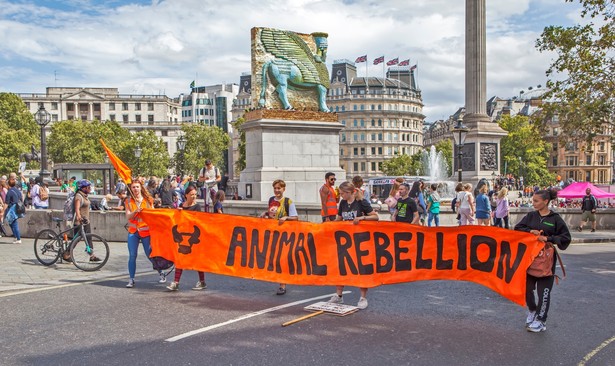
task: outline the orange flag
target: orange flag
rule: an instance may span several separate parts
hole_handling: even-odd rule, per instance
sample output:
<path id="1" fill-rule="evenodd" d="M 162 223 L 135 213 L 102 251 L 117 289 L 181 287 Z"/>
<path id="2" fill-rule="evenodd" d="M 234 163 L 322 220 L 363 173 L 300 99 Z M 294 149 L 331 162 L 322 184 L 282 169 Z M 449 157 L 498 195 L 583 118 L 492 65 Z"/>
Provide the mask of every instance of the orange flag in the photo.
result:
<path id="1" fill-rule="evenodd" d="M 536 236 L 528 233 L 483 226 L 427 227 L 391 222 L 361 222 L 357 226 L 350 222 L 334 222 L 318 224 L 308 222 L 288 221 L 280 225 L 274 220 L 240 216 L 167 209 L 144 209 L 140 214 L 150 227 L 152 256 L 160 256 L 172 261 L 180 268 L 281 283 L 304 285 L 350 285 L 360 287 L 374 287 L 379 285 L 426 280 L 457 280 L 470 281 L 487 287 L 520 305 L 525 305 L 526 270 L 543 246 Z"/>
<path id="2" fill-rule="evenodd" d="M 107 147 L 102 138 L 101 137 L 100 141 L 108 156 L 111 163 L 114 167 L 118 174 L 120 178 L 122 178 L 126 184 L 130 184 L 132 180 L 132 173 L 130 168 L 121 160 Z"/>

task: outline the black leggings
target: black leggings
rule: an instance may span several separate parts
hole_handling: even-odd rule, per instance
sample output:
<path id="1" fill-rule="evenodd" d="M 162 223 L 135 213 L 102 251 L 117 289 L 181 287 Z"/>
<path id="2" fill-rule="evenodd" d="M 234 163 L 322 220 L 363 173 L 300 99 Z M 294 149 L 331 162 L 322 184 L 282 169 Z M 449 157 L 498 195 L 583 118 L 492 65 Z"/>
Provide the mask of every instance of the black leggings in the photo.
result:
<path id="1" fill-rule="evenodd" d="M 509 229 L 509 216 L 507 215 L 503 218 L 495 218 L 494 221 L 494 226 L 498 227 L 502 227 L 502 220 L 504 223 L 504 227 L 505 229 Z"/>
<path id="2" fill-rule="evenodd" d="M 526 283 L 526 301 L 529 311 L 536 311 L 536 319 L 541 321 L 546 322 L 551 299 L 551 294 L 554 281 L 554 276 L 542 277 L 538 278 L 527 274 Z M 538 304 L 536 304 L 535 294 L 534 290 L 536 290 L 538 295 Z"/>

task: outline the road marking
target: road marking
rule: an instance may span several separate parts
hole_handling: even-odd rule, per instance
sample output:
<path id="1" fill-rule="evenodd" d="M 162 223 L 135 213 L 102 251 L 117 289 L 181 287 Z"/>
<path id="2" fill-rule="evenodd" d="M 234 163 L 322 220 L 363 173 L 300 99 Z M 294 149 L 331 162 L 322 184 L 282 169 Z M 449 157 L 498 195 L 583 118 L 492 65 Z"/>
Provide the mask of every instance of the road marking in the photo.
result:
<path id="1" fill-rule="evenodd" d="M 125 278 L 129 275 L 124 274 L 93 280 L 89 280 L 81 282 L 49 286 L 23 290 L 17 290 L 12 293 L 10 289 L 8 293 L 0 293 L 0 298 L 31 293 L 63 288 L 101 282 L 112 280 L 116 280 Z M 146 272 L 139 273 L 134 277 L 144 276 L 142 275 L 152 274 L 150 271 Z"/>
<path id="2" fill-rule="evenodd" d="M 614 336 L 609 339 L 605 341 L 585 356 L 582 361 L 577 365 L 580 366 L 585 366 L 588 361 L 592 358 L 599 352 L 606 347 L 611 343 L 615 341 L 615 336 Z"/>
<path id="3" fill-rule="evenodd" d="M 302 300 L 301 300 L 286 304 L 277 306 L 270 308 L 247 314 L 234 319 L 229 320 L 224 322 L 215 324 L 202 328 L 188 332 L 166 339 L 164 340 L 167 342 L 173 342 L 192 336 L 228 325 L 244 320 L 278 310 L 313 301 L 331 297 L 333 295 L 329 294 Z M 343 294 L 351 293 L 351 291 L 344 291 Z"/>

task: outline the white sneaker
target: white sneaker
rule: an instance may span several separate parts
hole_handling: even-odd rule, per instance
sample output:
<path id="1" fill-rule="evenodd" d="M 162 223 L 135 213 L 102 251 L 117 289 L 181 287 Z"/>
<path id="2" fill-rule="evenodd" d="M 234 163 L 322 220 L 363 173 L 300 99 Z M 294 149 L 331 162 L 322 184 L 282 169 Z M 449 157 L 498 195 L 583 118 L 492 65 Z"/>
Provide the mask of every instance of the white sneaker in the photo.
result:
<path id="1" fill-rule="evenodd" d="M 160 278 L 158 282 L 161 283 L 166 283 L 167 279 L 166 280 L 166 275 L 164 273 L 160 272 L 159 275 L 160 273 Z"/>
<path id="2" fill-rule="evenodd" d="M 362 310 L 367 308 L 368 306 L 368 302 L 366 298 L 364 297 L 360 297 L 360 299 L 357 305 L 358 308 Z"/>
<path id="3" fill-rule="evenodd" d="M 343 302 L 343 296 L 340 296 L 336 294 L 334 294 L 328 302 L 331 303 L 337 303 L 342 304 Z"/>
<path id="4" fill-rule="evenodd" d="M 205 282 L 198 281 L 194 287 L 193 286 L 192 290 L 203 290 L 207 288 L 207 286 Z"/>
<path id="5" fill-rule="evenodd" d="M 528 311 L 527 317 L 526 320 L 526 327 L 530 327 L 528 326 L 534 321 L 536 314 L 536 312 L 534 311 Z"/>
<path id="6" fill-rule="evenodd" d="M 538 320 L 534 320 L 527 328 L 528 331 L 531 332 L 536 332 L 534 333 L 546 331 L 546 326 L 543 322 Z"/>
<path id="7" fill-rule="evenodd" d="M 177 291 L 179 286 L 180 285 L 176 282 L 175 281 L 171 282 L 169 286 L 166 286 L 167 289 L 171 291 Z"/>
<path id="8" fill-rule="evenodd" d="M 133 288 L 135 286 L 135 282 L 134 279 L 130 279 L 127 285 L 126 284 L 126 288 Z"/>
<path id="9" fill-rule="evenodd" d="M 20 244 L 23 242 L 20 240 L 15 240 L 11 243 L 16 244 Z"/>

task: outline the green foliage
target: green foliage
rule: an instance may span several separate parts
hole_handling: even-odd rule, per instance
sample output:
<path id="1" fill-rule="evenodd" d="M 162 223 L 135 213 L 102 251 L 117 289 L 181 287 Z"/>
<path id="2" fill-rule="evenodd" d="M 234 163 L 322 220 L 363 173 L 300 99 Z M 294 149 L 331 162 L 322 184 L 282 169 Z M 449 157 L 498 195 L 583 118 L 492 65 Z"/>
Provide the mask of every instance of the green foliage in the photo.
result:
<path id="1" fill-rule="evenodd" d="M 10 93 L 0 93 L 0 172 L 16 172 L 18 168 L 21 153 L 30 153 L 32 144 L 40 152 L 40 128 L 36 123 L 32 114 L 28 111 L 24 102 L 17 95 Z M 41 167 L 38 163 L 32 163 L 27 168 L 29 169 Z"/>
<path id="2" fill-rule="evenodd" d="M 223 130 L 218 127 L 212 127 L 199 124 L 184 124 L 181 128 L 186 138 L 186 145 L 184 153 L 184 173 L 196 176 L 205 163 L 205 159 L 210 159 L 214 165 L 219 167 L 223 166 L 224 151 L 229 148 L 230 138 Z M 174 161 L 179 159 L 179 151 L 174 157 Z M 225 173 L 221 169 L 221 174 Z"/>
<path id="3" fill-rule="evenodd" d="M 235 131 L 239 131 L 239 143 L 238 147 L 239 153 L 239 157 L 235 164 L 235 168 L 239 171 L 245 170 L 246 164 L 246 143 L 245 132 L 240 127 L 245 123 L 245 119 L 243 117 L 239 117 L 233 124 Z"/>
<path id="4" fill-rule="evenodd" d="M 612 0 L 578 0 L 583 8 L 581 16 L 587 20 L 586 24 L 569 27 L 555 26 L 546 27 L 536 43 L 537 49 L 542 52 L 555 52 L 557 56 L 546 72 L 548 79 L 547 86 L 550 90 L 545 96 L 545 100 L 553 100 L 557 103 L 551 103 L 544 106 L 543 122 L 557 116 L 563 133 L 566 137 L 578 140 L 588 140 L 591 134 L 600 132 L 606 123 L 612 126 L 615 112 L 615 32 L 615 6 Z M 574 2 L 577 0 L 566 0 L 566 2 Z"/>
<path id="5" fill-rule="evenodd" d="M 446 139 L 438 142 L 435 146 L 437 152 L 441 152 L 445 160 L 447 167 L 447 171 L 446 176 L 452 176 L 453 156 L 453 141 L 450 139 Z"/>
<path id="6" fill-rule="evenodd" d="M 526 184 L 548 185 L 554 182 L 554 174 L 549 172 L 547 168 L 547 162 L 551 145 L 543 140 L 540 132 L 536 125 L 530 122 L 529 117 L 517 115 L 513 117 L 504 116 L 500 119 L 499 124 L 504 130 L 508 131 L 508 135 L 502 138 L 500 147 L 502 158 L 502 162 L 507 164 L 507 171 L 517 175 L 521 172 Z"/>
<path id="7" fill-rule="evenodd" d="M 389 160 L 383 162 L 382 166 L 382 170 L 385 175 L 390 176 L 396 176 L 417 175 L 421 173 L 422 169 L 422 164 L 421 159 L 422 155 L 420 152 L 411 156 L 405 154 L 401 155 L 397 155 Z"/>
<path id="8" fill-rule="evenodd" d="M 168 175 L 168 170 L 171 166 L 168 149 L 164 142 L 161 138 L 156 136 L 155 132 L 151 130 L 143 130 L 130 135 L 129 143 L 124 146 L 121 150 L 121 156 L 127 160 L 122 160 L 132 169 L 133 177 L 138 175 L 147 177 L 151 176 L 164 177 Z M 141 156 L 137 159 L 135 156 L 135 149 L 138 145 L 141 149 Z"/>
<path id="9" fill-rule="evenodd" d="M 128 156 L 120 153 L 129 144 L 130 133 L 116 122 L 109 121 L 105 122 L 95 121 L 91 122 L 78 120 L 68 120 L 53 123 L 48 140 L 48 153 L 51 159 L 56 163 L 104 163 L 105 153 L 99 141 L 102 137 L 108 147 L 118 155 L 122 160 Z"/>

